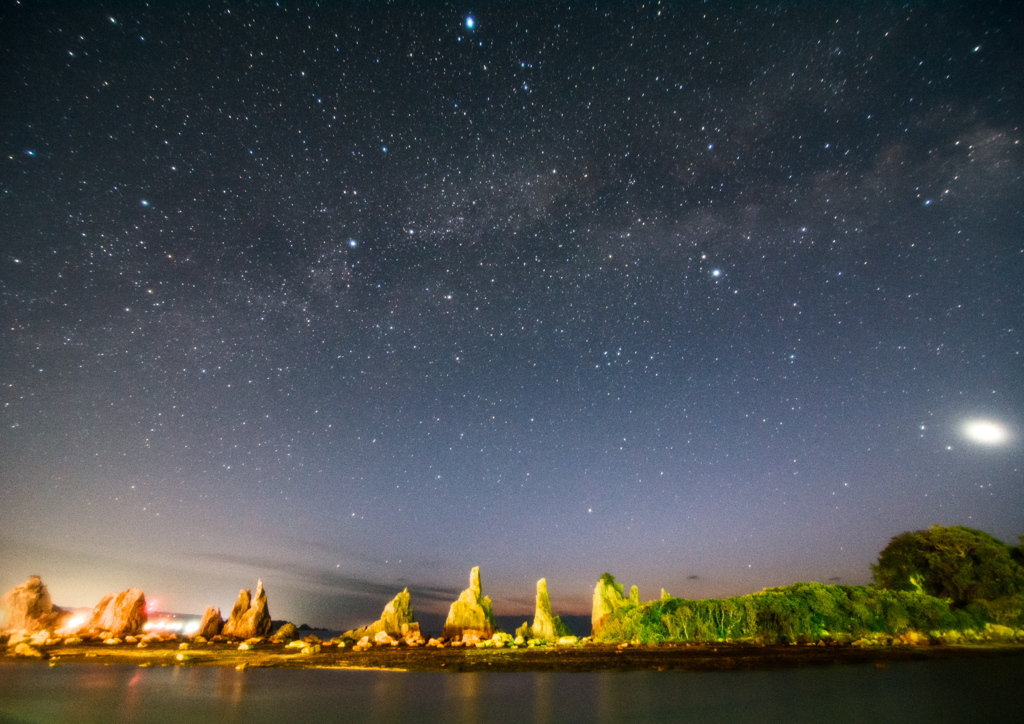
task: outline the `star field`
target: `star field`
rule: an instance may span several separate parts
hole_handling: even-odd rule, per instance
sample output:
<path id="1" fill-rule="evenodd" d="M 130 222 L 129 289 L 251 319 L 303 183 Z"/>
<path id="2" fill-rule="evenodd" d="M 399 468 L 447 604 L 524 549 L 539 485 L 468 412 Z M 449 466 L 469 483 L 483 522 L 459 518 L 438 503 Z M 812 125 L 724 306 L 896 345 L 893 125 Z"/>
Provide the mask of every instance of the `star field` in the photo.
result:
<path id="1" fill-rule="evenodd" d="M 534 581 L 547 576 L 556 608 L 586 614 L 594 581 L 607 570 L 652 599 L 661 587 L 684 597 L 731 595 L 805 579 L 865 583 L 869 565 L 892 535 L 937 523 L 976 526 L 1012 543 L 1020 533 L 1024 496 L 1021 454 L 1024 110 L 1019 74 L 1020 18 L 1009 3 L 845 6 L 671 3 L 568 5 L 263 2 L 52 4 L 5 1 L 0 9 L 5 103 L 0 111 L 0 287 L 4 342 L 0 362 L 0 536 L 3 590 L 38 572 L 61 605 L 91 605 L 105 592 L 138 585 L 176 611 L 229 606 L 237 590 L 264 578 L 275 617 L 356 626 L 407 585 L 418 610 L 444 610 L 476 564 L 500 614 L 532 610 Z"/>

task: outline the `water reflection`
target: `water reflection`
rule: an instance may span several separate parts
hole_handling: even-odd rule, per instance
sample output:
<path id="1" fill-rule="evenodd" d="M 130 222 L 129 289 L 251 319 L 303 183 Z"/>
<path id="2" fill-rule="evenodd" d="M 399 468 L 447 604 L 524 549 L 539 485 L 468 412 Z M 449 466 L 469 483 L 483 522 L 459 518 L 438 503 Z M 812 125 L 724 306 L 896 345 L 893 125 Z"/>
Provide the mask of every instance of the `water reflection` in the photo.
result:
<path id="1" fill-rule="evenodd" d="M 0 663 L 0 722 L 168 722 L 215 721 L 230 724 L 312 720 L 376 722 L 480 722 L 765 721 L 862 721 L 898 719 L 902 722 L 947 721 L 1024 721 L 1024 698 L 1009 694 L 1024 688 L 1024 657 L 892 665 L 881 671 L 865 665 L 780 671 L 695 674 L 670 672 L 608 672 L 584 674 L 523 673 L 414 674 L 376 671 L 235 669 L 211 667 L 141 668 L 125 666 L 65 665 L 54 668 L 28 663 Z"/>

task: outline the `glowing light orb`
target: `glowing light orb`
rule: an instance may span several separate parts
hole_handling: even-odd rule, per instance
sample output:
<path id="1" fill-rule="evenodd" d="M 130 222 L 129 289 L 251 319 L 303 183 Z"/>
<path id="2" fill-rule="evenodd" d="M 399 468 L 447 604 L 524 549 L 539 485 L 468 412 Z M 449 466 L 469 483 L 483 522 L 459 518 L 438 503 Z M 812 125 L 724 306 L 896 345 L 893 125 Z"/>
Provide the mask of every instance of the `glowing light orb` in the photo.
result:
<path id="1" fill-rule="evenodd" d="M 967 421 L 963 426 L 962 430 L 964 435 L 970 440 L 979 444 L 991 446 L 999 445 L 1004 443 L 1008 440 L 1009 436 L 1008 432 L 1004 426 L 989 420 L 978 419 Z"/>
<path id="2" fill-rule="evenodd" d="M 472 16 L 467 16 L 465 19 L 465 27 L 470 30 L 474 29 L 476 21 Z"/>
<path id="3" fill-rule="evenodd" d="M 63 635 L 68 635 L 76 633 L 89 621 L 90 616 L 84 613 L 80 613 L 72 616 L 66 620 L 63 625 L 57 632 Z"/>

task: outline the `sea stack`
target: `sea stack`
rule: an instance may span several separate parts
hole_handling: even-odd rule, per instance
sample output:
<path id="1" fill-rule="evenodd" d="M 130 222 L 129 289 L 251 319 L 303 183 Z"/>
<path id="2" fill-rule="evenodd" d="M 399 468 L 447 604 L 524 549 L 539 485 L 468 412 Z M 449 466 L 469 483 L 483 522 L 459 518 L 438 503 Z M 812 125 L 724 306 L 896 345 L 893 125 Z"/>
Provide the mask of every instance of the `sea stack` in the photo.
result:
<path id="1" fill-rule="evenodd" d="M 4 594 L 2 601 L 4 616 L 0 631 L 24 631 L 33 632 L 56 628 L 60 620 L 64 615 L 64 611 L 58 607 L 54 606 L 47 588 L 42 582 L 40 576 L 32 575 L 24 582 Z"/>
<path id="2" fill-rule="evenodd" d="M 482 595 L 480 572 L 479 566 L 471 570 L 469 588 L 465 589 L 451 606 L 443 631 L 443 637 L 451 639 L 457 637 L 466 642 L 474 640 L 485 640 L 491 638 L 497 630 L 490 598 Z"/>
<path id="3" fill-rule="evenodd" d="M 385 606 L 380 619 L 364 627 L 346 632 L 343 636 L 357 640 L 365 637 L 374 638 L 377 634 L 382 632 L 394 639 L 420 639 L 419 624 L 415 622 L 415 618 L 411 605 L 411 595 L 407 588 L 398 594 Z"/>
<path id="4" fill-rule="evenodd" d="M 114 637 L 122 637 L 142 633 L 147 620 L 145 595 L 139 588 L 132 588 L 117 594 L 107 594 L 94 608 L 87 624 L 81 630 L 90 635 L 108 633 Z"/>
<path id="5" fill-rule="evenodd" d="M 209 639 L 221 633 L 224 623 L 220 610 L 208 605 L 205 610 L 196 634 Z"/>
<path id="6" fill-rule="evenodd" d="M 532 638 L 554 641 L 564 636 L 571 635 L 571 631 L 563 623 L 559 617 L 553 614 L 546 579 L 542 578 L 537 581 L 537 588 L 535 614 L 531 628 Z"/>
<path id="7" fill-rule="evenodd" d="M 262 581 L 258 579 L 255 595 L 252 595 L 250 590 L 246 589 L 241 590 L 228 619 L 221 631 L 222 635 L 244 639 L 269 635 L 272 625 L 267 600 Z"/>
<path id="8" fill-rule="evenodd" d="M 623 586 L 617 583 L 614 577 L 608 573 L 604 573 L 596 584 L 593 596 L 592 613 L 592 634 L 593 639 L 599 639 L 614 625 L 617 612 L 626 600 L 623 594 Z"/>

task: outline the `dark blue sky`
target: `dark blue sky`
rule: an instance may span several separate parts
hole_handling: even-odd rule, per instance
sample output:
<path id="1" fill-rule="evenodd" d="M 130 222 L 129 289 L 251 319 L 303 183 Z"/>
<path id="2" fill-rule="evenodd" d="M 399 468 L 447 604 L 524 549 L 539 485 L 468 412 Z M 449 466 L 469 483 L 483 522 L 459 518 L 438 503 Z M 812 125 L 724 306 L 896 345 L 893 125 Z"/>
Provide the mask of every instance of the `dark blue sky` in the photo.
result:
<path id="1" fill-rule="evenodd" d="M 0 109 L 0 288 L 4 341 L 0 361 L 0 589 L 40 573 L 59 604 L 92 605 L 103 593 L 138 585 L 172 611 L 230 606 L 238 589 L 264 578 L 274 616 L 339 626 L 362 624 L 407 585 L 416 609 L 443 612 L 478 564 L 500 615 L 532 611 L 535 579 L 547 576 L 556 610 L 587 614 L 594 582 L 607 570 L 645 597 L 733 595 L 801 580 L 867 582 L 870 564 L 892 535 L 937 523 L 975 526 L 1013 543 L 1023 530 L 1022 422 L 1024 237 L 1021 18 L 1013 3 L 818 4 L 586 3 L 554 8 L 522 3 L 52 3 L 4 1 L 0 9 L 3 103 Z M 1006 439 L 979 442 L 963 426 L 978 418 L 996 423 Z"/>

